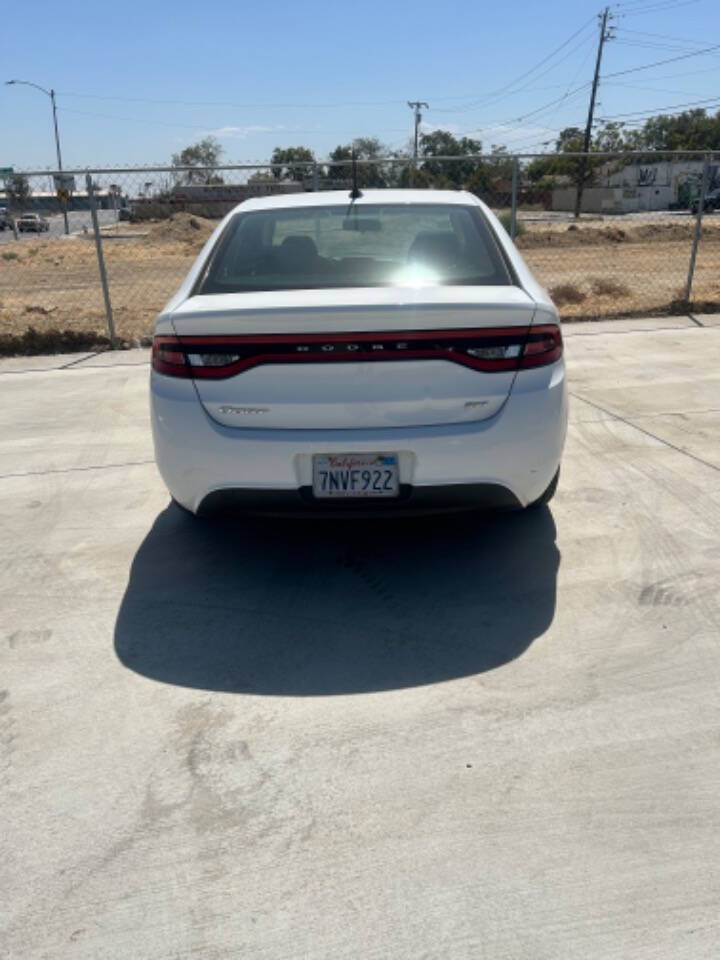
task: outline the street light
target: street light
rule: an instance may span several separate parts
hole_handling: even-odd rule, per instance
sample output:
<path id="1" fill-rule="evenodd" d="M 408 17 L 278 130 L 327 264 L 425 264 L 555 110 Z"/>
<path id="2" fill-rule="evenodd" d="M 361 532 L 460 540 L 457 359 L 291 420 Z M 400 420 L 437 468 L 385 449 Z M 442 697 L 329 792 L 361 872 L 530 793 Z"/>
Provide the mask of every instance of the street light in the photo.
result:
<path id="1" fill-rule="evenodd" d="M 28 85 L 40 91 L 48 96 L 51 100 L 54 130 L 57 158 L 58 171 L 62 173 L 62 164 L 60 143 L 57 120 L 57 110 L 54 89 L 48 90 L 41 86 L 31 82 L 22 80 L 10 80 L 5 82 L 6 85 Z M 66 206 L 63 204 L 63 211 L 65 234 L 68 235 L 69 231 L 68 219 Z"/>

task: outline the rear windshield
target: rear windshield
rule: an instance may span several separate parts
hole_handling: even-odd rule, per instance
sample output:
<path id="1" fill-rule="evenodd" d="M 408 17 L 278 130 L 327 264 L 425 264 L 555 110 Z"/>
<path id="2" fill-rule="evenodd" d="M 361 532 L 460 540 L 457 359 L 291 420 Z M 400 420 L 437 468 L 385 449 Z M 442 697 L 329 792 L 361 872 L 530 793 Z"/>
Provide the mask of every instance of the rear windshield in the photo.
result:
<path id="1" fill-rule="evenodd" d="M 354 204 L 265 210 L 237 214 L 229 224 L 209 262 L 197 292 L 206 294 L 239 292 L 346 287 L 462 285 L 509 285 L 512 280 L 494 237 L 479 208 L 451 204 Z"/>

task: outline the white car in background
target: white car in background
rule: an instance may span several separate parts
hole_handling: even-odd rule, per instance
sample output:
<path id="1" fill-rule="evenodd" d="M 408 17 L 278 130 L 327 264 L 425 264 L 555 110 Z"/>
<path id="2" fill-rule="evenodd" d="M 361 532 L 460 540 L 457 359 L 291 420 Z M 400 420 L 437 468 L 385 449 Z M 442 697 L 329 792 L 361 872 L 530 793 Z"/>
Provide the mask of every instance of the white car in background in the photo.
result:
<path id="1" fill-rule="evenodd" d="M 408 512 L 476 507 L 525 507 L 547 502 L 555 492 L 566 431 L 567 401 L 562 339 L 557 313 L 545 290 L 537 283 L 497 219 L 476 197 L 466 192 L 419 190 L 367 190 L 354 199 L 345 192 L 320 192 L 250 199 L 236 207 L 215 230 L 181 287 L 156 320 L 151 377 L 152 426 L 158 467 L 174 500 L 192 513 L 206 513 L 230 504 L 261 512 Z"/>
<path id="2" fill-rule="evenodd" d="M 39 214 L 25 213 L 16 221 L 19 232 L 48 232 L 50 225 L 49 221 Z"/>

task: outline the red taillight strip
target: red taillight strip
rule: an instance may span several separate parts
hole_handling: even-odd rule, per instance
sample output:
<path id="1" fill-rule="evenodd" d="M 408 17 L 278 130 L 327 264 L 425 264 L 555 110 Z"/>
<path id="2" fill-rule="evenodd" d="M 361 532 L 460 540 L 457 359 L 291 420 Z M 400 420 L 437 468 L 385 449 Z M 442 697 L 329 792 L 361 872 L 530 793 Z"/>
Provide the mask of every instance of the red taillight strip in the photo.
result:
<path id="1" fill-rule="evenodd" d="M 417 341 L 439 339 L 496 339 L 510 336 L 516 340 L 524 339 L 528 332 L 546 332 L 557 328 L 553 325 L 544 325 L 536 328 L 529 328 L 524 326 L 477 328 L 457 328 L 445 330 L 381 331 L 370 331 L 342 333 L 276 334 L 256 335 L 183 335 L 169 339 L 184 346 L 212 345 L 233 346 L 264 344 L 285 344 L 300 345 L 306 343 L 316 343 L 392 341 L 402 342 L 409 340 Z"/>
<path id="2" fill-rule="evenodd" d="M 264 364 L 323 363 L 441 359 L 484 372 L 510 371 L 552 363 L 562 355 L 562 339 L 559 326 L 548 324 L 530 328 L 520 327 L 471 328 L 466 329 L 318 334 L 286 334 L 207 336 L 156 336 L 153 345 L 153 366 L 156 371 L 172 376 L 202 379 L 224 379 Z M 504 358 L 476 357 L 462 350 L 487 347 L 512 345 L 521 347 L 518 357 Z M 228 364 L 204 366 L 190 363 L 189 357 L 202 353 L 220 355 L 226 352 L 234 357 Z M 248 348 L 257 348 L 245 356 L 239 356 Z M 424 346 L 428 341 L 439 341 L 433 346 Z M 335 352 L 338 345 L 346 347 L 342 352 Z"/>
<path id="3" fill-rule="evenodd" d="M 187 360 L 178 338 L 171 336 L 155 336 L 153 340 L 152 355 L 152 366 L 155 371 L 169 376 L 191 378 L 193 373 Z"/>
<path id="4" fill-rule="evenodd" d="M 563 353 L 563 344 L 561 331 L 559 326 L 551 325 L 541 325 L 536 328 L 530 330 L 530 335 L 524 346 L 522 355 L 520 359 L 520 369 L 524 369 L 548 365 L 559 359 Z"/>

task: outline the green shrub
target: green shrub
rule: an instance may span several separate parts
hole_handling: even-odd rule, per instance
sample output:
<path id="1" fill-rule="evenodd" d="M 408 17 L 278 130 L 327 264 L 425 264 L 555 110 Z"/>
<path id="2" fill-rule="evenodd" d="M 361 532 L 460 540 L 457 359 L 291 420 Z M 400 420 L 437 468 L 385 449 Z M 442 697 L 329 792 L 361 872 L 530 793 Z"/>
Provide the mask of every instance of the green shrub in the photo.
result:
<path id="1" fill-rule="evenodd" d="M 500 214 L 499 218 L 503 226 L 508 233 L 510 233 L 511 221 L 511 213 L 506 211 Z M 520 220 L 516 218 L 516 232 L 515 236 L 518 237 L 526 233 L 526 227 Z"/>

